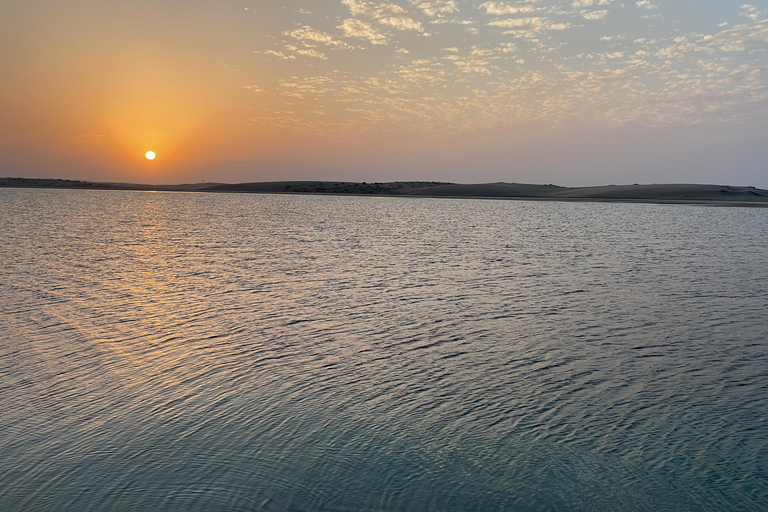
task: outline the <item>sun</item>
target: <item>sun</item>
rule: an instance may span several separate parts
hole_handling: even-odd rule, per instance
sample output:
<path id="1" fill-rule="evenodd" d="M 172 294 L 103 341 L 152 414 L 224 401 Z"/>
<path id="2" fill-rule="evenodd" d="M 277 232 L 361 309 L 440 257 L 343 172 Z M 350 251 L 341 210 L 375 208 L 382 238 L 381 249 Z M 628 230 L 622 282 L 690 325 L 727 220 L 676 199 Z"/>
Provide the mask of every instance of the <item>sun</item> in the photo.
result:
<path id="1" fill-rule="evenodd" d="M 156 156 L 155 152 L 151 151 L 148 151 L 145 153 L 145 157 L 149 160 L 154 160 Z"/>

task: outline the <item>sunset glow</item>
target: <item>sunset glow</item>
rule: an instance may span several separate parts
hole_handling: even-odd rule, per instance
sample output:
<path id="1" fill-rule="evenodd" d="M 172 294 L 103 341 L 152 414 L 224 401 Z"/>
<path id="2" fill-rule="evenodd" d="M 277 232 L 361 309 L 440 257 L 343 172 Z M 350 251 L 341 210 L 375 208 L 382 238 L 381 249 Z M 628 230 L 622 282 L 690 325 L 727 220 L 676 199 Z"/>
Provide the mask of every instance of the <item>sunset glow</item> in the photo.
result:
<path id="1" fill-rule="evenodd" d="M 482 1 L 356 0 L 217 3 L 205 1 L 192 10 L 180 2 L 81 2 L 73 5 L 44 0 L 10 3 L 0 21 L 0 58 L 6 77 L 0 97 L 0 163 L 8 174 L 122 181 L 183 181 L 210 179 L 233 182 L 293 179 L 504 181 L 571 185 L 670 181 L 768 185 L 763 164 L 768 155 L 762 136 L 768 128 L 768 9 L 758 4 L 695 1 L 539 0 Z M 136 168 L 135 155 L 150 147 L 163 154 L 150 175 Z"/>

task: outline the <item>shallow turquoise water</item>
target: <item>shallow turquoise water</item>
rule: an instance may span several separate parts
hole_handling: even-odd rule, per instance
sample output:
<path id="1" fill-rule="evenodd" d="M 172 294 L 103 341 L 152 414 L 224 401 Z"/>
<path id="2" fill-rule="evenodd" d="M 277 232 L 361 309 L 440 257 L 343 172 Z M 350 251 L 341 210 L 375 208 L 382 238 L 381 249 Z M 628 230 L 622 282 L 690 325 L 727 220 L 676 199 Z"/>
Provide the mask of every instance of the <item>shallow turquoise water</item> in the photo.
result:
<path id="1" fill-rule="evenodd" d="M 70 511 L 103 510 L 518 510 L 522 511 L 711 510 L 765 510 L 768 492 L 768 210 L 621 204 L 0 189 L 0 510 Z"/>

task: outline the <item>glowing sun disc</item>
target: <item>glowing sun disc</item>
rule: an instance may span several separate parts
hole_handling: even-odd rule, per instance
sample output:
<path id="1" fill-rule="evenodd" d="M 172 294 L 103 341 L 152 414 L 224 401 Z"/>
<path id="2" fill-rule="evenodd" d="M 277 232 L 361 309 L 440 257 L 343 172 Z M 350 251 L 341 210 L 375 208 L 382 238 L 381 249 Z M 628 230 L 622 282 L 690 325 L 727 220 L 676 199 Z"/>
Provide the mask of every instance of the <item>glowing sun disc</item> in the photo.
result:
<path id="1" fill-rule="evenodd" d="M 145 157 L 149 160 L 154 160 L 156 156 L 156 154 L 152 151 L 148 151 L 145 153 Z"/>

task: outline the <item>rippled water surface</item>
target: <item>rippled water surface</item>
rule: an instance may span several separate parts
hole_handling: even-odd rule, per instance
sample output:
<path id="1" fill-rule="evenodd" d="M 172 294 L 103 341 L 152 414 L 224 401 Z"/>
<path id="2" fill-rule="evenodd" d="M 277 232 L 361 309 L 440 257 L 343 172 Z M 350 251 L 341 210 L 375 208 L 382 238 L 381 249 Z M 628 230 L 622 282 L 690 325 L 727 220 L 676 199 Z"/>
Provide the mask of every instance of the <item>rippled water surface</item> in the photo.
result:
<path id="1" fill-rule="evenodd" d="M 624 204 L 0 189 L 0 509 L 5 511 L 496 510 L 529 511 L 646 511 L 767 510 L 768 488 L 768 210 Z"/>

